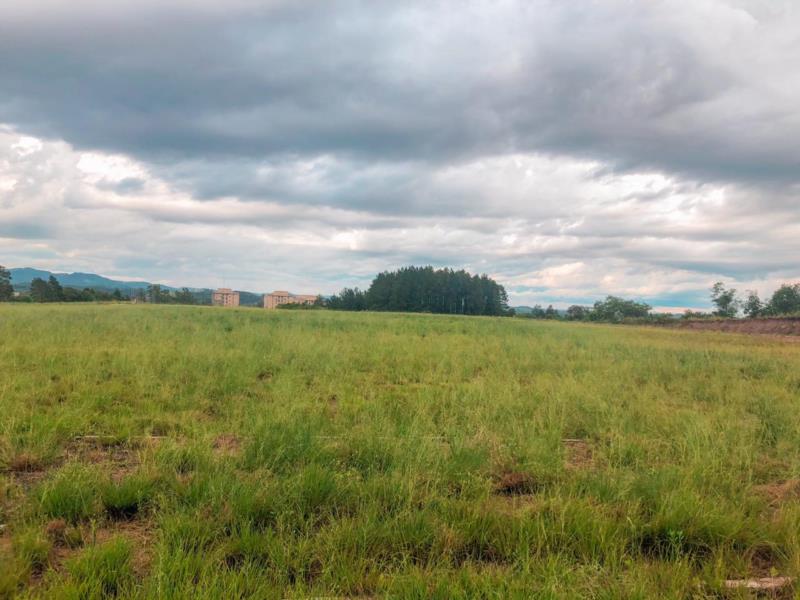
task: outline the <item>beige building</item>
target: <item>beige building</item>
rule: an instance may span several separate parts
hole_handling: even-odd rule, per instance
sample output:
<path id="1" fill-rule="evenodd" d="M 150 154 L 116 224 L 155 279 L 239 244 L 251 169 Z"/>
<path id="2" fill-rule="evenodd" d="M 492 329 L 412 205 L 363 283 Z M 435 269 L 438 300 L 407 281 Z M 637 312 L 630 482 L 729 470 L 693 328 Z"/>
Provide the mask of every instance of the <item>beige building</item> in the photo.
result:
<path id="1" fill-rule="evenodd" d="M 239 306 L 239 292 L 233 290 L 229 288 L 220 288 L 212 292 L 212 305 L 219 306 L 234 307 Z"/>
<path id="2" fill-rule="evenodd" d="M 268 309 L 272 309 L 276 308 L 280 305 L 287 304 L 313 304 L 318 296 L 312 295 L 300 295 L 292 294 L 287 291 L 276 291 L 264 295 L 263 304 L 264 308 Z"/>

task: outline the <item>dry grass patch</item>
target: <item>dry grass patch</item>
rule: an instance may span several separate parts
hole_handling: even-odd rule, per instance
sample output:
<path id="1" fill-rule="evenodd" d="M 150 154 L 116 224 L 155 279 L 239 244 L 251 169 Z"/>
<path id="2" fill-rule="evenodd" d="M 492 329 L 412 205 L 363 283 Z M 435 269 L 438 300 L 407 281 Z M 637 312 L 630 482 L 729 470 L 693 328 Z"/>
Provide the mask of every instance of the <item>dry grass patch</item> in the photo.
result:
<path id="1" fill-rule="evenodd" d="M 236 436 L 232 434 L 223 434 L 216 437 L 212 445 L 215 454 L 222 456 L 234 456 L 239 454 L 241 450 L 241 440 Z"/>
<path id="2" fill-rule="evenodd" d="M 564 439 L 563 441 L 566 451 L 566 467 L 569 469 L 582 469 L 591 468 L 594 464 L 594 453 L 591 445 L 587 440 L 581 439 Z"/>
<path id="3" fill-rule="evenodd" d="M 789 501 L 800 499 L 800 479 L 794 478 L 781 482 L 754 486 L 753 490 L 768 501 L 769 505 L 774 508 L 777 508 Z"/>

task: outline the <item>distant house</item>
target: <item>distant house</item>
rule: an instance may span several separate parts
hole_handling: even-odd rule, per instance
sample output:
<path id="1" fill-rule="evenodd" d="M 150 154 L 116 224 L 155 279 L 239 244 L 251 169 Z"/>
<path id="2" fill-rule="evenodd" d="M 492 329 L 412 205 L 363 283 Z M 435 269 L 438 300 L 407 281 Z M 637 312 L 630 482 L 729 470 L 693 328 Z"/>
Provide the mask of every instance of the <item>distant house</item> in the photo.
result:
<path id="1" fill-rule="evenodd" d="M 220 288 L 212 292 L 212 305 L 219 306 L 234 307 L 239 306 L 239 292 L 233 290 L 229 288 Z"/>
<path id="2" fill-rule="evenodd" d="M 317 296 L 313 295 L 300 295 L 292 294 L 287 291 L 276 291 L 264 295 L 263 304 L 264 308 L 269 309 L 274 309 L 283 304 L 313 304 L 316 300 Z"/>

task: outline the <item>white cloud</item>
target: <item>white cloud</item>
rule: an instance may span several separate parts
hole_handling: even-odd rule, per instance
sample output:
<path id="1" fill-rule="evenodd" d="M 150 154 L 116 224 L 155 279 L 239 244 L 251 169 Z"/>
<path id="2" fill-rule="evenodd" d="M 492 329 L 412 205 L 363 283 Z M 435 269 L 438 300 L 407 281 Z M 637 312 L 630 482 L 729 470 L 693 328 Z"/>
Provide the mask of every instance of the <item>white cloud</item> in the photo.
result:
<path id="1" fill-rule="evenodd" d="M 225 284 L 261 292 L 278 286 L 329 293 L 346 284 L 366 285 L 374 272 L 407 264 L 431 262 L 490 273 L 507 286 L 515 302 L 550 302 L 562 305 L 610 293 L 649 298 L 673 298 L 705 289 L 713 279 L 726 275 L 714 267 L 750 265 L 765 277 L 728 277 L 730 281 L 766 290 L 779 284 L 780 265 L 800 249 L 799 223 L 761 213 L 719 220 L 744 191 L 726 195 L 726 188 L 679 181 L 658 173 L 603 173 L 603 164 L 572 159 L 515 154 L 442 167 L 417 184 L 424 197 L 460 198 L 469 209 L 446 216 L 440 212 L 405 216 L 272 199 L 259 201 L 227 197 L 199 200 L 152 174 L 146 166 L 127 156 L 80 152 L 63 143 L 22 137 L 7 126 L 0 131 L 0 181 L 22 182 L 5 191 L 0 204 L 0 246 L 6 262 L 60 270 L 91 270 L 110 276 L 147 278 L 178 285 L 209 286 Z M 308 171 L 318 171 L 320 165 L 305 161 L 273 168 L 273 174 L 291 186 L 308 186 Z M 113 187 L 132 178 L 141 183 L 133 189 Z M 313 177 L 325 181 L 325 169 Z M 378 185 L 366 176 L 366 185 Z M 731 222 L 737 230 L 730 237 Z"/>

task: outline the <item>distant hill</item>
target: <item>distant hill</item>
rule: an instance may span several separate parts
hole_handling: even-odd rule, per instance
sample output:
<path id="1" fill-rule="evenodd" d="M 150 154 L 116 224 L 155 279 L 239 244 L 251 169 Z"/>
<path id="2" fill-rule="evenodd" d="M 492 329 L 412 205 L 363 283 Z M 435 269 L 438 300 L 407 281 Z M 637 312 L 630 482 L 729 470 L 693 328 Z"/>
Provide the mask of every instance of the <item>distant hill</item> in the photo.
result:
<path id="1" fill-rule="evenodd" d="M 517 314 L 529 314 L 533 311 L 532 307 L 526 306 L 515 306 L 511 307 L 515 312 Z"/>
<path id="2" fill-rule="evenodd" d="M 12 278 L 11 282 L 16 290 L 28 290 L 32 280 L 36 278 L 47 280 L 52 274 L 62 286 L 80 289 L 89 288 L 107 291 L 117 289 L 124 292 L 147 288 L 150 284 L 149 282 L 133 281 L 120 281 L 89 273 L 53 273 L 48 271 L 31 268 L 13 268 L 9 270 Z M 161 286 L 170 289 L 168 286 Z"/>
<path id="3" fill-rule="evenodd" d="M 152 283 L 144 281 L 127 281 L 115 280 L 92 273 L 58 273 L 32 268 L 10 268 L 11 282 L 16 291 L 27 291 L 30 287 L 31 281 L 36 278 L 47 280 L 52 274 L 62 286 L 80 289 L 88 288 L 110 292 L 118 288 L 123 295 L 128 296 L 133 292 L 140 289 L 145 289 Z M 240 304 L 245 305 L 261 305 L 263 294 L 244 291 L 240 291 Z M 208 288 L 189 288 L 203 302 L 210 303 L 212 290 Z M 175 290 L 179 288 L 162 285 L 162 289 L 169 290 Z"/>

